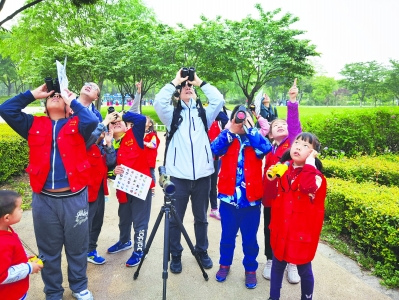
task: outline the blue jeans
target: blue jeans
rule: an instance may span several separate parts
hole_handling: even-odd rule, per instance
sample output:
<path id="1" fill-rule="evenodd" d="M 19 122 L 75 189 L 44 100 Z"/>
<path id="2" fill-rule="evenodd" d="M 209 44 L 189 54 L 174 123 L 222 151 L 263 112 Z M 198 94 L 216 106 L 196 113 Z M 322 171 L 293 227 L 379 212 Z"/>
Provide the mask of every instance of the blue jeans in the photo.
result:
<path id="1" fill-rule="evenodd" d="M 182 179 L 171 177 L 171 180 L 174 184 L 176 188 L 176 192 L 171 198 L 176 200 L 173 204 L 175 207 L 177 214 L 181 221 L 183 222 L 189 199 L 191 199 L 192 212 L 195 220 L 194 227 L 195 235 L 196 239 L 195 248 L 198 251 L 207 251 L 208 245 L 207 229 L 208 229 L 207 213 L 209 202 L 210 176 L 209 176 L 193 180 Z M 175 219 L 171 217 L 170 224 L 170 251 L 172 255 L 181 255 L 183 248 L 181 244 L 181 232 Z"/>
<path id="2" fill-rule="evenodd" d="M 249 272 L 256 271 L 258 267 L 257 257 L 259 252 L 259 246 L 257 242 L 257 233 L 260 222 L 260 205 L 242 208 L 236 208 L 236 206 L 229 204 L 223 201 L 220 201 L 220 206 L 219 210 L 221 217 L 221 223 L 222 229 L 220 245 L 220 259 L 219 263 L 222 265 L 231 266 L 234 254 L 236 235 L 239 228 L 242 236 L 242 243 L 244 256 L 243 263 L 245 270 Z"/>

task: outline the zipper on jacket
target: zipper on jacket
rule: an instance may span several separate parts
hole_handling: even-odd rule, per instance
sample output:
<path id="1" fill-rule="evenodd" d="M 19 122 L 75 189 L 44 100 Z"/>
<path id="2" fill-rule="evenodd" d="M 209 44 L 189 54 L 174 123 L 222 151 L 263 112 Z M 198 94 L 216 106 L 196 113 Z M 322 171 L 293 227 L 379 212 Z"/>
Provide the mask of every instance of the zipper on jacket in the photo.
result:
<path id="1" fill-rule="evenodd" d="M 58 120 L 55 120 L 55 122 L 53 128 L 53 150 L 54 148 L 53 155 L 52 173 L 52 189 L 55 189 L 54 184 L 55 168 L 55 164 L 56 146 L 56 138 L 55 134 L 56 132 L 56 128 Z"/>
<path id="2" fill-rule="evenodd" d="M 205 148 L 207 159 L 208 164 L 209 162 L 209 157 L 206 145 L 205 144 Z"/>
<path id="3" fill-rule="evenodd" d="M 175 148 L 174 151 L 175 149 L 174 154 L 174 164 L 173 164 L 175 167 L 176 155 L 176 150 L 177 152 L 176 148 L 175 146 Z"/>
<path id="4" fill-rule="evenodd" d="M 191 135 L 191 123 L 193 122 L 190 122 L 189 133 L 191 148 L 192 160 L 193 176 L 193 180 L 196 180 L 195 175 L 195 169 L 194 156 L 193 145 Z M 191 116 L 191 108 L 189 107 L 188 106 L 189 110 L 189 120 L 190 118 L 194 119 Z"/>
<path id="5" fill-rule="evenodd" d="M 195 125 L 193 117 L 192 118 L 192 122 L 194 130 L 195 132 Z"/>

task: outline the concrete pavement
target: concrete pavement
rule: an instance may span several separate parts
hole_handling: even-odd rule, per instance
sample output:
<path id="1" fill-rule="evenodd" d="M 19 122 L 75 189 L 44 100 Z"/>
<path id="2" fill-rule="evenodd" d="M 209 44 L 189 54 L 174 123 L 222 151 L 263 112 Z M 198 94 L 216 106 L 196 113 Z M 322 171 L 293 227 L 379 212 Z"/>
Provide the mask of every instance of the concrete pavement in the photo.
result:
<path id="1" fill-rule="evenodd" d="M 131 254 L 130 250 L 114 254 L 107 254 L 106 250 L 117 241 L 119 236 L 117 211 L 118 205 L 115 195 L 115 191 L 111 187 L 111 195 L 106 205 L 104 224 L 99 239 L 98 253 L 106 258 L 107 262 L 103 265 L 88 264 L 89 288 L 92 292 L 96 300 L 119 299 L 162 299 L 163 284 L 162 273 L 164 222 L 163 218 L 147 257 L 144 262 L 137 280 L 133 280 L 133 275 L 137 268 L 126 268 L 125 263 Z M 209 217 L 209 248 L 208 252 L 213 261 L 214 265 L 212 269 L 206 271 L 210 280 L 205 281 L 199 268 L 182 236 L 182 244 L 185 249 L 182 256 L 183 272 L 176 275 L 168 271 L 167 288 L 167 298 L 183 300 L 224 299 L 268 299 L 269 293 L 269 282 L 262 277 L 265 260 L 263 253 L 263 221 L 258 231 L 258 239 L 260 247 L 260 252 L 258 257 L 259 267 L 257 271 L 258 287 L 253 290 L 246 289 L 244 283 L 244 269 L 242 265 L 243 254 L 241 236 L 237 236 L 235 255 L 229 276 L 224 283 L 220 283 L 215 280 L 215 275 L 218 269 L 218 259 L 220 235 L 221 231 L 220 221 Z M 314 299 L 330 300 L 335 299 L 358 300 L 387 300 L 392 299 L 399 300 L 399 291 L 386 289 L 378 284 L 378 279 L 361 270 L 353 260 L 341 255 L 324 244 L 320 243 L 317 254 L 313 262 L 313 270 L 315 277 Z M 36 250 L 31 211 L 25 211 L 23 215 L 21 222 L 13 226 L 20 237 L 31 249 Z M 30 275 L 30 288 L 27 299 L 45 299 L 43 291 L 44 286 L 39 274 Z M 158 184 L 153 202 L 148 237 L 154 224 L 163 204 L 163 193 Z M 300 284 L 292 285 L 284 279 L 281 294 L 281 300 L 300 299 Z M 194 227 L 194 221 L 189 204 L 184 222 L 185 227 L 193 244 L 195 244 Z M 64 254 L 62 266 L 64 277 L 63 285 L 65 289 L 63 300 L 74 300 L 68 287 L 66 258 Z M 158 133 L 162 143 L 158 158 L 160 162 L 163 158 L 164 137 L 162 133 Z"/>

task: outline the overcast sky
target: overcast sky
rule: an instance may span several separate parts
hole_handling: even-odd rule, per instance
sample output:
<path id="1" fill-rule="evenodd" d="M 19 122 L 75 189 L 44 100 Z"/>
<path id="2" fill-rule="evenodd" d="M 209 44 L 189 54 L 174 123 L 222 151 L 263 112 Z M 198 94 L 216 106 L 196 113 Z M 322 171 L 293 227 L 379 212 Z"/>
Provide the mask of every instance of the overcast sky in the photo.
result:
<path id="1" fill-rule="evenodd" d="M 390 59 L 399 60 L 399 41 L 398 26 L 399 0 L 264 0 L 202 0 L 198 1 L 168 0 L 143 0 L 147 6 L 153 8 L 159 20 L 172 26 L 181 23 L 188 27 L 200 22 L 200 14 L 205 15 L 208 19 L 213 19 L 218 15 L 225 19 L 240 20 L 250 14 L 257 18 L 257 12 L 254 7 L 255 3 L 260 3 L 266 12 L 281 7 L 283 13 L 288 12 L 300 18 L 294 27 L 308 32 L 302 37 L 311 40 L 317 47 L 317 51 L 321 53 L 321 57 L 317 59 L 318 64 L 324 69 L 328 76 L 339 77 L 338 73 L 346 63 L 363 62 L 374 60 L 387 65 Z M 23 4 L 25 0 L 8 0 L 0 14 L 1 20 Z"/>

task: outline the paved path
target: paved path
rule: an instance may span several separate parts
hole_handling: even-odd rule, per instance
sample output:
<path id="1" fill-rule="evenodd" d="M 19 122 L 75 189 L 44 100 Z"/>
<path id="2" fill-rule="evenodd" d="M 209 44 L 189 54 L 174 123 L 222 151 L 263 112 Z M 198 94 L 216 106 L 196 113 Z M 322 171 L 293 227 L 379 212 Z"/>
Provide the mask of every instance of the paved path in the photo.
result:
<path id="1" fill-rule="evenodd" d="M 119 236 L 117 211 L 118 205 L 115 197 L 111 196 L 106 204 L 106 208 L 103 228 L 99 238 L 98 252 L 107 258 L 106 264 L 100 266 L 89 264 L 88 268 L 89 288 L 93 293 L 96 300 L 121 299 L 162 299 L 163 284 L 162 273 L 164 222 L 163 218 L 147 258 L 144 262 L 137 280 L 133 280 L 133 274 L 137 268 L 125 268 L 125 263 L 131 254 L 130 250 L 114 254 L 106 254 L 106 249 L 117 241 Z M 168 272 L 167 287 L 167 298 L 180 300 L 229 299 L 267 299 L 269 294 L 269 282 L 262 277 L 262 273 L 265 261 L 262 246 L 258 257 L 259 267 L 257 272 L 258 284 L 257 288 L 253 290 L 246 289 L 244 283 L 244 270 L 242 264 L 243 257 L 241 236 L 237 236 L 235 256 L 230 273 L 225 283 L 216 282 L 215 275 L 218 269 L 218 252 L 221 228 L 219 221 L 209 217 L 209 254 L 214 263 L 214 267 L 207 271 L 210 280 L 205 281 L 199 268 L 183 238 L 182 243 L 185 249 L 182 256 L 183 272 L 176 275 Z M 315 276 L 315 284 L 314 299 L 327 300 L 334 299 L 357 300 L 387 300 L 392 299 L 399 300 L 399 292 L 395 290 L 389 290 L 380 286 L 377 279 L 360 270 L 356 263 L 333 250 L 326 245 L 320 243 L 317 254 L 313 262 L 313 269 Z M 21 222 L 14 226 L 17 233 L 32 249 L 36 249 L 33 228 L 31 211 L 25 211 L 23 215 Z M 30 299 L 39 300 L 44 299 L 43 284 L 40 275 L 31 275 L 31 286 L 28 295 Z M 149 229 L 151 230 L 163 204 L 163 192 L 158 185 L 153 202 Z M 300 285 L 291 285 L 284 279 L 282 290 L 281 300 L 300 299 Z M 188 207 L 184 225 L 192 241 L 194 242 L 194 225 L 190 207 Z M 66 259 L 64 255 L 62 266 L 64 277 L 64 300 L 74 299 L 68 287 Z M 263 246 L 263 229 L 261 224 L 258 233 L 259 244 Z M 163 148 L 159 150 L 159 160 L 162 159 Z M 111 188 L 111 194 L 115 195 L 115 191 Z M 159 134 L 163 142 L 163 134 Z"/>

